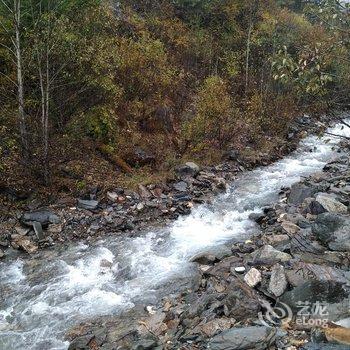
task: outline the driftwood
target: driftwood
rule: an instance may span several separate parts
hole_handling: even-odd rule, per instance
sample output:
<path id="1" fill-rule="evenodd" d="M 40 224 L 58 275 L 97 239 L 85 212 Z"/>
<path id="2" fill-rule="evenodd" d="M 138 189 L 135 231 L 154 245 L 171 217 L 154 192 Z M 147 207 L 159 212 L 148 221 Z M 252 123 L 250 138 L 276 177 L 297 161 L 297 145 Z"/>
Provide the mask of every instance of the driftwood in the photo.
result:
<path id="1" fill-rule="evenodd" d="M 126 173 L 130 173 L 132 172 L 132 168 L 128 165 L 126 161 L 125 161 L 119 156 L 115 154 L 111 151 L 110 147 L 104 144 L 98 144 L 97 146 L 97 150 L 101 153 L 103 157 L 111 163 L 119 167 L 122 171 Z"/>

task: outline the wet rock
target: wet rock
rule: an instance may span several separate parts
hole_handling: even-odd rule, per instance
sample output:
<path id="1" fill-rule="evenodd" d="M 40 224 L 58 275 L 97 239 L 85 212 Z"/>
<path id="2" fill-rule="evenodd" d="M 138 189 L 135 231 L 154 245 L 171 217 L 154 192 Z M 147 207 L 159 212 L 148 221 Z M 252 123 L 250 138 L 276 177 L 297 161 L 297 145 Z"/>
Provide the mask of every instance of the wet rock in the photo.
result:
<path id="1" fill-rule="evenodd" d="M 277 297 L 281 296 L 286 290 L 288 284 L 283 265 L 277 264 L 273 266 L 269 284 L 269 291 L 274 295 Z"/>
<path id="2" fill-rule="evenodd" d="M 249 349 L 262 350 L 267 348 L 275 342 L 276 338 L 276 329 L 267 327 L 251 326 L 253 327 L 239 328 L 234 328 L 223 332 L 216 336 L 209 342 L 208 349 L 213 350 L 247 350 Z"/>
<path id="3" fill-rule="evenodd" d="M 94 335 L 92 334 L 88 335 L 86 335 L 75 338 L 70 344 L 68 348 L 68 350 L 87 350 L 91 349 L 89 345 L 92 340 L 94 339 Z"/>
<path id="4" fill-rule="evenodd" d="M 266 217 L 265 214 L 261 213 L 252 213 L 249 215 L 249 219 L 259 224 L 261 224 L 265 218 Z"/>
<path id="5" fill-rule="evenodd" d="M 274 248 L 270 245 L 266 245 L 264 246 L 258 250 L 252 253 L 252 257 L 256 260 L 264 260 L 273 262 L 277 263 L 278 262 L 285 262 L 290 260 L 293 258 L 288 254 L 280 251 Z"/>
<path id="6" fill-rule="evenodd" d="M 316 200 L 325 210 L 332 213 L 336 213 L 345 214 L 348 212 L 348 208 L 343 204 L 334 198 L 333 196 L 326 193 L 322 193 L 317 195 Z"/>
<path id="7" fill-rule="evenodd" d="M 175 170 L 176 174 L 180 177 L 184 177 L 189 176 L 194 177 L 199 173 L 200 169 L 200 167 L 196 164 L 193 162 L 188 162 L 183 165 L 176 168 Z"/>
<path id="8" fill-rule="evenodd" d="M 288 198 L 288 202 L 292 204 L 297 205 L 301 204 L 305 199 L 311 197 L 316 193 L 316 189 L 310 186 L 301 183 L 297 183 L 293 185 L 292 184 L 290 191 L 289 197 Z"/>
<path id="9" fill-rule="evenodd" d="M 96 200 L 88 200 L 78 199 L 78 207 L 82 209 L 90 210 L 94 210 L 98 208 L 99 202 Z"/>
<path id="10" fill-rule="evenodd" d="M 244 277 L 244 281 L 251 287 L 254 287 L 262 281 L 262 277 L 260 271 L 255 268 L 251 268 L 248 272 Z"/>
<path id="11" fill-rule="evenodd" d="M 323 213 L 318 216 L 315 222 L 312 227 L 312 231 L 320 241 L 327 245 L 331 250 L 340 251 L 350 251 L 350 219 L 349 217 L 331 213 Z"/>
<path id="12" fill-rule="evenodd" d="M 214 254 L 206 253 L 199 253 L 191 258 L 190 261 L 190 262 L 194 262 L 198 263 L 202 265 L 210 265 L 214 264 L 217 260 L 216 256 Z"/>
<path id="13" fill-rule="evenodd" d="M 34 222 L 38 222 L 44 227 L 48 226 L 50 224 L 58 224 L 60 221 L 59 217 L 52 212 L 47 210 L 39 210 L 41 211 L 36 211 L 24 213 L 21 217 L 20 219 L 21 223 L 28 226 L 32 226 L 33 221 Z"/>

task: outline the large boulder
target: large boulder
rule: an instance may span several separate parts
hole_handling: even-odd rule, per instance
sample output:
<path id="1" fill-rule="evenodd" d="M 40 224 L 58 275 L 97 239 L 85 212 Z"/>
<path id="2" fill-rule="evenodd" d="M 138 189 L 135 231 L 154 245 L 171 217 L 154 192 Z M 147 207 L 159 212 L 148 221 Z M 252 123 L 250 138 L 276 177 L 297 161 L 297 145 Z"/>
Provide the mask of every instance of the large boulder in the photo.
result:
<path id="1" fill-rule="evenodd" d="M 318 216 L 315 222 L 312 227 L 312 231 L 320 241 L 327 245 L 331 250 L 340 251 L 346 251 L 350 252 L 350 217 L 332 213 L 323 213 Z"/>
<path id="2" fill-rule="evenodd" d="M 296 205 L 298 205 L 302 203 L 306 198 L 312 197 L 316 193 L 316 189 L 314 187 L 308 186 L 304 184 L 299 183 L 295 183 L 297 184 L 292 185 L 290 191 L 290 193 L 288 199 L 289 203 Z"/>
<path id="3" fill-rule="evenodd" d="M 200 171 L 200 167 L 196 164 L 193 162 L 188 162 L 183 165 L 179 166 L 175 169 L 175 173 L 180 177 L 188 177 L 186 176 L 195 177 Z"/>
<path id="4" fill-rule="evenodd" d="M 332 213 L 336 213 L 345 214 L 348 212 L 348 207 L 343 204 L 336 199 L 332 195 L 325 193 L 321 193 L 317 195 L 316 200 L 325 210 Z"/>
<path id="5" fill-rule="evenodd" d="M 39 211 L 28 212 L 23 214 L 20 219 L 21 223 L 27 226 L 33 226 L 34 221 L 35 222 L 39 223 L 44 227 L 48 226 L 50 224 L 58 224 L 60 221 L 59 217 L 52 212 L 48 210 L 37 210 Z"/>
<path id="6" fill-rule="evenodd" d="M 250 326 L 252 327 L 240 328 L 234 328 L 223 332 L 213 337 L 209 343 L 208 349 L 213 350 L 245 350 L 252 349 L 259 350 L 266 349 L 275 342 L 276 338 L 277 330 L 273 328 L 257 326 Z"/>
<path id="7" fill-rule="evenodd" d="M 282 262 L 286 262 L 292 259 L 291 255 L 287 253 L 282 252 L 274 248 L 270 245 L 266 245 L 251 254 L 255 261 L 258 260 L 264 261 L 268 261 L 272 263 Z"/>
<path id="8" fill-rule="evenodd" d="M 305 302 L 313 304 L 319 302 L 330 304 L 334 304 L 341 303 L 345 300 L 347 301 L 349 296 L 349 290 L 344 284 L 337 281 L 331 280 L 332 281 L 322 280 L 317 281 L 315 280 L 309 280 L 295 288 L 283 294 L 280 300 L 285 303 L 294 311 L 300 310 L 300 303 L 305 303 Z"/>

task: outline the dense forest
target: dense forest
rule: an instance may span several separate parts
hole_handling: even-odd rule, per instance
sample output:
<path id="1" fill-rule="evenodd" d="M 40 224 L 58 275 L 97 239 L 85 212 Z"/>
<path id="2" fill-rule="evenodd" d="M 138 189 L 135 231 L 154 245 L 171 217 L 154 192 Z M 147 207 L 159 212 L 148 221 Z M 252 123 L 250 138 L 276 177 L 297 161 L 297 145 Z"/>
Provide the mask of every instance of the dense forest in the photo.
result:
<path id="1" fill-rule="evenodd" d="M 0 0 L 0 186 L 51 186 L 68 191 L 85 187 L 97 179 L 105 180 L 108 172 L 114 179 L 118 173 L 110 174 L 110 169 L 133 175 L 139 180 L 156 173 L 165 173 L 182 160 L 191 158 L 206 164 L 219 159 L 227 149 L 242 151 L 267 150 L 286 138 L 291 121 L 304 113 L 317 116 L 332 110 L 344 110 L 349 104 L 350 78 L 350 24 L 348 4 L 334 0 L 159 0 L 122 0 L 118 2 L 93 0 Z M 66 176 L 73 180 L 66 184 L 63 180 Z"/>

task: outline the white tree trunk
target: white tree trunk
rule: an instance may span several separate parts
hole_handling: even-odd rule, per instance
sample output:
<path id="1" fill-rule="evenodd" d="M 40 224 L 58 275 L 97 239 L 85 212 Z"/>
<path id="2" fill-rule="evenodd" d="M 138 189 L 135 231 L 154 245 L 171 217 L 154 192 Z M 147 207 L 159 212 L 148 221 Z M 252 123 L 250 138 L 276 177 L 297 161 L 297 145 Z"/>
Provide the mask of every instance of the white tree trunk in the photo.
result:
<path id="1" fill-rule="evenodd" d="M 23 154 L 25 160 L 28 160 L 29 151 L 28 136 L 27 124 L 26 117 L 24 109 L 24 89 L 23 85 L 22 64 L 21 45 L 20 32 L 21 10 L 21 0 L 14 0 L 14 10 L 15 32 L 15 47 L 17 70 L 18 99 L 18 112 L 20 128 L 20 132 Z"/>

